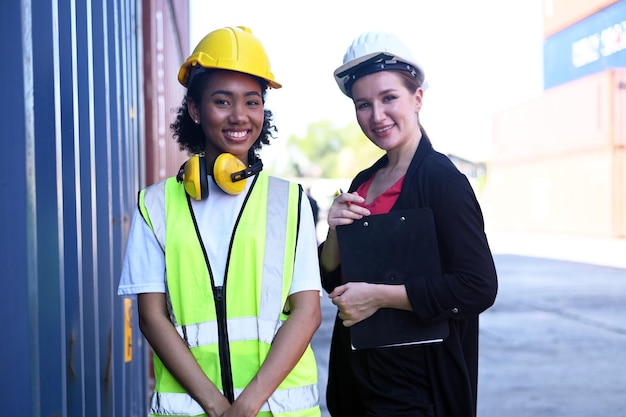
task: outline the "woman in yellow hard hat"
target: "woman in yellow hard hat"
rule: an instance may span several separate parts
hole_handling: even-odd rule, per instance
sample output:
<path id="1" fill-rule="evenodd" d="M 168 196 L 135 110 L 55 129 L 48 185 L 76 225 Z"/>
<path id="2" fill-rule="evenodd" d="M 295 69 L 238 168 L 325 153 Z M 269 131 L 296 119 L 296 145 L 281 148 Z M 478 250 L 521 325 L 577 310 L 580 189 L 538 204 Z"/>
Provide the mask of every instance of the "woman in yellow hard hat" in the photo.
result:
<path id="1" fill-rule="evenodd" d="M 178 79 L 188 89 L 171 129 L 181 148 L 193 155 L 181 168 L 179 174 L 140 191 L 137 213 L 132 224 L 118 294 L 137 295 L 140 327 L 154 351 L 155 387 L 151 404 L 151 416 L 319 416 L 317 366 L 309 342 L 321 322 L 320 301 L 320 281 L 315 230 L 311 208 L 300 185 L 265 174 L 258 154 L 263 144 L 268 145 L 275 129 L 271 112 L 264 107 L 267 89 L 282 87 L 275 80 L 265 51 L 258 39 L 246 27 L 226 27 L 211 32 L 202 40 L 181 67 Z"/>
<path id="2" fill-rule="evenodd" d="M 478 344 L 478 315 L 494 303 L 497 290 L 497 277 L 493 259 L 485 234 L 482 213 L 470 183 L 446 156 L 436 151 L 421 124 L 419 116 L 426 86 L 424 72 L 407 47 L 393 33 L 369 32 L 355 38 L 334 74 L 340 90 L 352 100 L 357 120 L 363 132 L 374 145 L 384 150 L 386 154 L 354 178 L 348 191 L 335 197 L 328 213 L 329 232 L 320 252 L 323 285 L 338 310 L 330 350 L 327 404 L 332 417 L 371 416 L 475 417 L 476 411 Z M 353 256 L 358 250 L 367 251 L 367 255 Z"/>

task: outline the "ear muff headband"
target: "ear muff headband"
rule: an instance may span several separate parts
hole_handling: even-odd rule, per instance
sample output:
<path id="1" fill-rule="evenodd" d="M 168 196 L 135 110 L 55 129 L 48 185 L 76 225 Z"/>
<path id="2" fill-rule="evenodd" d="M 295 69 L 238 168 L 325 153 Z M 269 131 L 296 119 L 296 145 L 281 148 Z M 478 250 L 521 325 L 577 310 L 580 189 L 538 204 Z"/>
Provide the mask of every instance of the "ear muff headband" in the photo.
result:
<path id="1" fill-rule="evenodd" d="M 212 178 L 219 188 L 228 194 L 232 195 L 236 195 L 242 192 L 245 188 L 246 183 L 245 179 L 254 175 L 261 171 L 263 167 L 262 161 L 260 159 L 252 165 L 247 167 L 243 162 L 233 155 L 228 153 L 223 153 L 218 156 L 214 162 L 213 167 Z M 178 182 L 184 183 L 184 187 L 189 196 L 196 200 L 206 199 L 208 196 L 208 190 L 206 160 L 204 156 L 199 155 L 195 155 L 181 166 L 177 178 Z"/>

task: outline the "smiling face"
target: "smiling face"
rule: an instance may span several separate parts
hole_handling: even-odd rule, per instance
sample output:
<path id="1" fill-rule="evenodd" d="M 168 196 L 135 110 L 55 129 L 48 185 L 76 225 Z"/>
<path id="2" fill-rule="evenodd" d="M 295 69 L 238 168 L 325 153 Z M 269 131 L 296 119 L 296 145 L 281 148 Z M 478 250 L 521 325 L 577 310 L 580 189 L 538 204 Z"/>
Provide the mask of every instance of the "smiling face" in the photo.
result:
<path id="1" fill-rule="evenodd" d="M 261 86 L 256 78 L 252 76 L 232 71 L 215 71 L 206 84 L 200 103 L 189 100 L 188 105 L 189 115 L 195 120 L 199 122 L 204 132 L 206 139 L 205 155 L 211 163 L 219 154 L 227 152 L 234 155 L 247 165 L 248 152 L 258 138 L 262 131 L 264 120 L 264 107 Z"/>
<path id="2" fill-rule="evenodd" d="M 363 132 L 375 145 L 388 152 L 409 152 L 415 149 L 420 138 L 418 116 L 422 103 L 423 90 L 419 88 L 414 92 L 410 91 L 405 84 L 401 75 L 393 71 L 380 71 L 359 78 L 352 87 L 352 95 L 355 107 L 357 120 Z"/>

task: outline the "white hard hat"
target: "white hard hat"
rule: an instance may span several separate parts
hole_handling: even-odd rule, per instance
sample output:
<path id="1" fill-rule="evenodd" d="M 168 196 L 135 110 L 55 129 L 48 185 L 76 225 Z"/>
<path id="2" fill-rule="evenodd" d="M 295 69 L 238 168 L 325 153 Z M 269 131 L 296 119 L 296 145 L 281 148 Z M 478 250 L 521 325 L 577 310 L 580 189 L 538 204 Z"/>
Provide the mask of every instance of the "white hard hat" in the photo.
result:
<path id="1" fill-rule="evenodd" d="M 414 75 L 420 86 L 424 86 L 425 77 L 423 69 L 413 57 L 411 52 L 400 40 L 397 36 L 389 33 L 373 31 L 362 34 L 354 39 L 344 56 L 342 65 L 334 71 L 335 80 L 343 93 L 350 97 L 352 85 L 356 79 L 373 72 L 392 69 L 408 71 Z"/>

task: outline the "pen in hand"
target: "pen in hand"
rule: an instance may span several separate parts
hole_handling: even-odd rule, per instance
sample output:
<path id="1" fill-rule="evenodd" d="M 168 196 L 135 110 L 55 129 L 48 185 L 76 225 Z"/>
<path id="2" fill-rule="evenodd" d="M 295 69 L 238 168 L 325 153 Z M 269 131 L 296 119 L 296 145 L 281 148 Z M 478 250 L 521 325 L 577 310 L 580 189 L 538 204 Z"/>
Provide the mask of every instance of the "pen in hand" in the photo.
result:
<path id="1" fill-rule="evenodd" d="M 335 193 L 335 197 L 340 196 L 338 195 L 344 194 L 344 193 L 343 189 L 339 188 Z M 352 203 L 351 201 L 347 201 L 346 204 L 350 207 Z"/>

